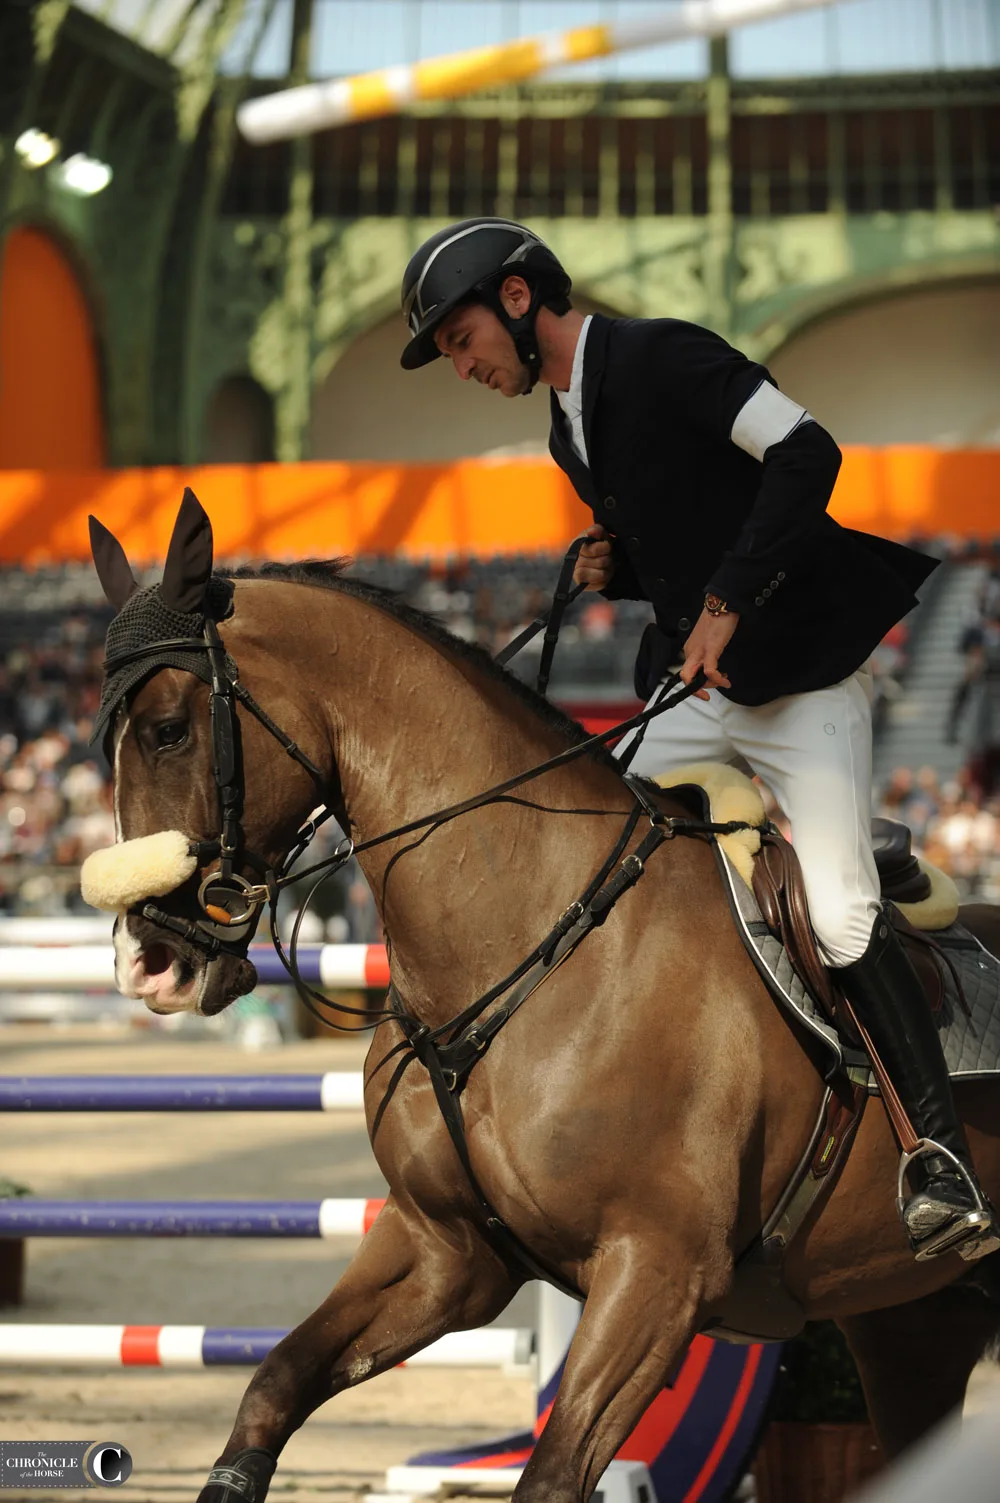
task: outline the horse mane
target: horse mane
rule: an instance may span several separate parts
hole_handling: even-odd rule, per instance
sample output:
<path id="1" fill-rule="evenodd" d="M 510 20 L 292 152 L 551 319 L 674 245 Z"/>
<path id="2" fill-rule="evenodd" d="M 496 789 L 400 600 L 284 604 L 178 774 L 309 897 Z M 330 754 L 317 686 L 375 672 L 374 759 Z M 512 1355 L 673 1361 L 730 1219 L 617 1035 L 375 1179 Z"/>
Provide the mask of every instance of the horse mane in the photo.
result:
<path id="1" fill-rule="evenodd" d="M 452 633 L 438 617 L 409 604 L 395 590 L 347 575 L 345 571 L 352 561 L 348 556 L 327 560 L 307 560 L 286 564 L 269 562 L 259 566 L 247 565 L 218 571 L 221 577 L 236 580 L 270 580 L 342 592 L 375 606 L 431 642 L 443 647 L 493 680 L 502 684 L 537 715 L 548 727 L 561 734 L 573 746 L 588 738 L 587 733 L 581 725 L 492 658 L 485 649 Z M 594 748 L 588 755 L 620 771 L 611 753 L 603 745 Z"/>

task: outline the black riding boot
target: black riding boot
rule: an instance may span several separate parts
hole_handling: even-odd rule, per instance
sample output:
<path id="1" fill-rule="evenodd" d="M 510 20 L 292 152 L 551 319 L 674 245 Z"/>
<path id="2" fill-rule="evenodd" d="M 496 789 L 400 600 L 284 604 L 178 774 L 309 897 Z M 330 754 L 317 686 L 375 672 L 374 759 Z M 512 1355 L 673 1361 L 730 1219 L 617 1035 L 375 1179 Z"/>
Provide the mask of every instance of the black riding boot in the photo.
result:
<path id="1" fill-rule="evenodd" d="M 1000 1230 L 976 1180 L 965 1134 L 957 1115 L 937 1030 L 920 982 L 888 920 L 879 915 L 864 957 L 837 972 L 843 989 L 872 1040 L 918 1137 L 940 1147 L 945 1152 L 921 1151 L 907 1171 L 914 1191 L 901 1208 L 902 1221 L 919 1260 L 955 1249 L 970 1261 L 1000 1248 Z"/>

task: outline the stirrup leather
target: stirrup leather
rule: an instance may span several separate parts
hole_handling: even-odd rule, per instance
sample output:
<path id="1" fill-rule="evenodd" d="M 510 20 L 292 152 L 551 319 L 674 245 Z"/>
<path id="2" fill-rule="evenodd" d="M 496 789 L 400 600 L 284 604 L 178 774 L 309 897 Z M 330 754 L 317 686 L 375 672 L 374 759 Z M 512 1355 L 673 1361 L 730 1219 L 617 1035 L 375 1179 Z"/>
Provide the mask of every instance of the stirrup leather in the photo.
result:
<path id="1" fill-rule="evenodd" d="M 972 1174 L 958 1157 L 942 1145 L 929 1138 L 921 1138 L 912 1151 L 901 1153 L 897 1181 L 897 1212 L 909 1239 L 917 1261 L 927 1261 L 955 1249 L 966 1261 L 972 1261 L 1000 1248 L 1000 1236 L 992 1212 Z M 967 1186 L 974 1204 L 972 1209 L 965 1211 L 956 1210 L 954 1215 L 925 1237 L 915 1240 L 909 1232 L 905 1217 L 907 1202 L 904 1192 L 904 1179 L 912 1162 L 928 1156 L 939 1156 L 947 1160 Z"/>

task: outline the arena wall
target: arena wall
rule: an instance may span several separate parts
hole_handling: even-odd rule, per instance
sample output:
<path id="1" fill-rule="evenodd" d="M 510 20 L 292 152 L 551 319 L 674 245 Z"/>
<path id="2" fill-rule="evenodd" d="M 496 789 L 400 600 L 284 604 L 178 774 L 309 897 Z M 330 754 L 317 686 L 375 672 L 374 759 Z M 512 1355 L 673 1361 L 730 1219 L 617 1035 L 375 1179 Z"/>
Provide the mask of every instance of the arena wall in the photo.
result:
<path id="1" fill-rule="evenodd" d="M 381 552 L 423 558 L 562 550 L 592 520 L 565 478 L 547 458 L 512 458 L 423 465 L 320 463 L 167 467 L 81 472 L 0 470 L 0 562 L 36 564 L 89 557 L 87 515 L 94 512 L 119 538 L 136 563 L 163 559 L 183 487 L 190 484 L 213 517 L 218 558 L 286 558 Z M 899 538 L 942 535 L 990 540 L 999 534 L 1000 449 L 948 450 L 924 446 L 848 447 L 830 510 L 843 524 Z"/>

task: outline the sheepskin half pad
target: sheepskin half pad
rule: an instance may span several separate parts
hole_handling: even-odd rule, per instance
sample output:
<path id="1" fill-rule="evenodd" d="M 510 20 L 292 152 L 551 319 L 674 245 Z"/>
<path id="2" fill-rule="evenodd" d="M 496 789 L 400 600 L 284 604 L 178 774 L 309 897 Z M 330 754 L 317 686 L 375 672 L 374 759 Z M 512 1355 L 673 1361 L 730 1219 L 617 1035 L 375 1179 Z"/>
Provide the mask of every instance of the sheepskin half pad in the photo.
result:
<path id="1" fill-rule="evenodd" d="M 162 896 L 176 889 L 195 872 L 197 857 L 190 853 L 191 838 L 179 831 L 164 831 L 151 835 L 121 842 L 109 848 L 96 851 L 87 858 L 81 867 L 81 894 L 88 904 L 103 911 L 124 912 L 143 899 Z"/>
<path id="2" fill-rule="evenodd" d="M 693 784 L 702 787 L 708 796 L 712 821 L 722 823 L 737 819 L 759 826 L 765 822 L 765 810 L 761 795 L 751 780 L 738 770 L 725 764 L 702 762 L 685 765 L 654 780 L 662 788 Z M 896 903 L 897 907 L 914 927 L 925 930 L 942 930 L 953 924 L 958 917 L 959 895 L 951 877 L 918 857 L 919 865 L 931 881 L 931 891 L 927 898 L 917 903 Z M 755 831 L 742 831 L 718 837 L 720 846 L 730 862 L 747 886 L 752 888 L 753 860 L 760 848 L 760 835 Z"/>

